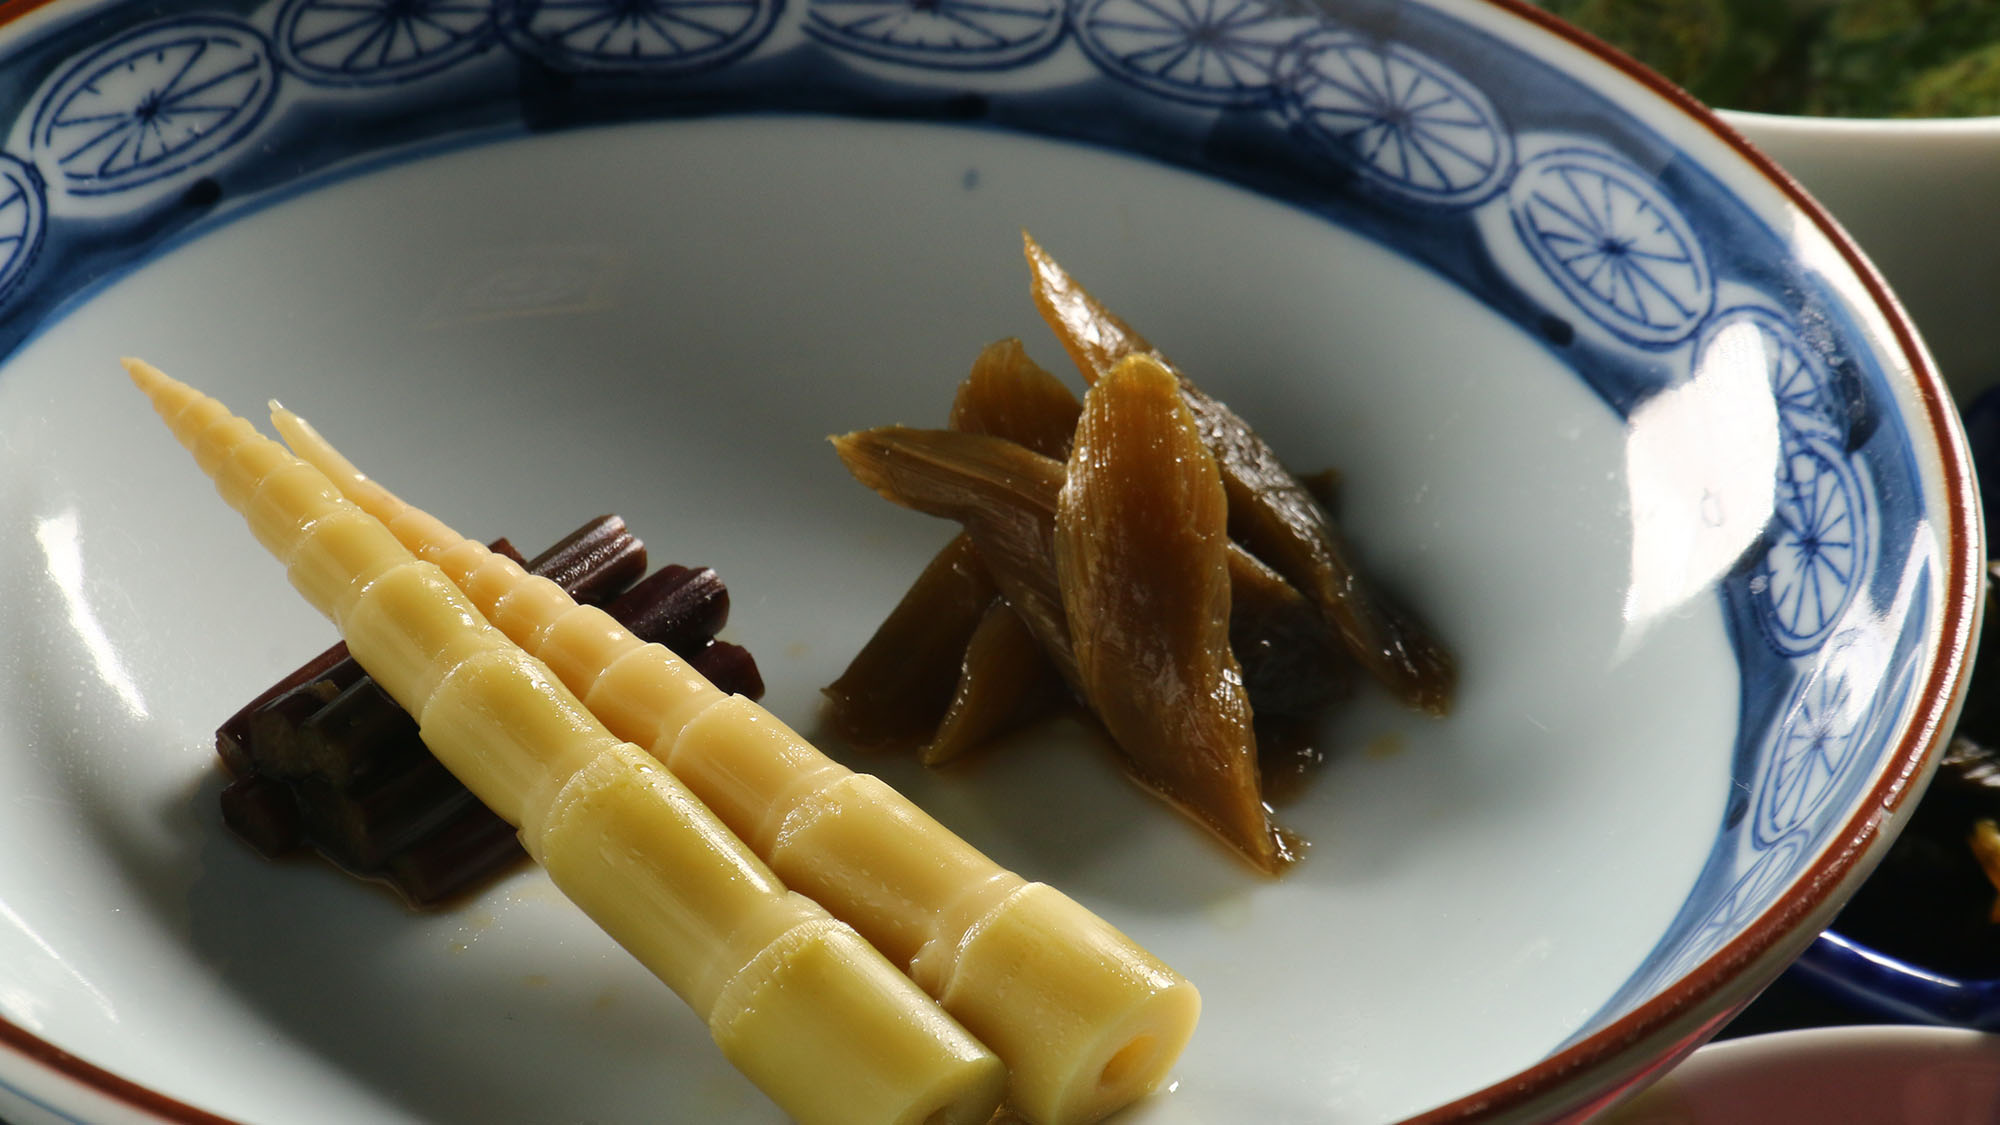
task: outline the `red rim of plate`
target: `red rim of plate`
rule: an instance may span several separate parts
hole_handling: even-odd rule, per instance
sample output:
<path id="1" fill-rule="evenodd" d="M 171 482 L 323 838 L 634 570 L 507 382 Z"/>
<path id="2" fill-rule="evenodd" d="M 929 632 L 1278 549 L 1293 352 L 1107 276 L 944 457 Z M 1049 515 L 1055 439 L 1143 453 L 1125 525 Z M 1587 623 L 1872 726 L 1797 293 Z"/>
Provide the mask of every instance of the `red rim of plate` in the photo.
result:
<path id="1" fill-rule="evenodd" d="M 1978 507 L 1976 487 L 1955 417 L 1957 410 L 1905 312 L 1877 271 L 1837 222 L 1791 177 L 1705 106 L 1679 87 L 1618 50 L 1521 0 L 1483 0 L 1597 55 L 1707 128 L 1779 189 L 1834 246 L 1886 321 L 1913 374 L 1923 411 L 1941 454 L 1943 494 L 1952 504 L 1941 629 L 1947 645 L 1921 691 L 1923 703 L 1906 728 L 1889 767 L 1830 845 L 1784 896 L 1740 934 L 1665 991 L 1589 1036 L 1503 1081 L 1409 1119 L 1404 1125 L 1437 1125 L 1478 1120 L 1534 1108 L 1554 1117 L 1593 1105 L 1625 1083 L 1637 1081 L 1655 1059 L 1639 1058 L 1613 1084 L 1594 1086 L 1577 1081 L 1688 1017 L 1701 1017 L 1681 1033 L 1679 1047 L 1691 1047 L 1720 1028 L 1726 1016 L 1750 997 L 1715 1006 L 1726 987 L 1774 950 L 1823 907 L 1875 844 L 1885 822 L 1907 798 L 1962 697 L 1984 562 L 1972 516 Z M 0 1044 L 104 1096 L 179 1125 L 238 1125 L 81 1059 L 0 1017 Z M 62 0 L 0 0 L 1 28 Z"/>

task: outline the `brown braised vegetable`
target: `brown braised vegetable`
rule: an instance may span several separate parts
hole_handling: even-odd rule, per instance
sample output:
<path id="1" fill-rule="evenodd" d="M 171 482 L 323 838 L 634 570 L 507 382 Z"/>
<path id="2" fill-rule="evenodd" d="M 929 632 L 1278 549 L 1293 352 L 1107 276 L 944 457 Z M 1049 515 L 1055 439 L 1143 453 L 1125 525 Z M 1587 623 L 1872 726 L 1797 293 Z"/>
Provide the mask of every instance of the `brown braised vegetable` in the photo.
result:
<path id="1" fill-rule="evenodd" d="M 968 648 L 983 620 L 1006 603 L 967 536 L 960 535 L 937 554 L 839 678 L 826 688 L 828 721 L 845 739 L 869 749 L 921 745 L 926 762 L 943 762 L 968 749 L 976 732 L 995 734 L 1027 717 L 1018 708 L 1033 710 L 1049 670 L 991 636 L 976 656 Z M 1082 406 L 1072 392 L 1028 357 L 1020 341 L 1009 337 L 985 347 L 956 391 L 949 415 L 951 429 L 1003 438 L 1054 459 L 1066 456 Z M 1009 697 L 981 699 L 987 690 L 1005 691 Z"/>
<path id="2" fill-rule="evenodd" d="M 1037 243 L 1023 233 L 1035 304 L 1088 381 L 1095 382 L 1128 355 L 1148 355 L 1176 374 L 1182 394 L 1218 464 L 1228 498 L 1230 534 L 1312 598 L 1343 638 L 1353 658 L 1403 702 L 1435 714 L 1447 713 L 1457 681 L 1454 657 L 1419 622 L 1376 590 L 1359 574 L 1333 521 L 1308 488 L 1286 470 L 1274 451 L 1231 409 L 1205 394 L 1143 337 L 1099 303 Z"/>
<path id="3" fill-rule="evenodd" d="M 965 530 L 932 563 L 829 693 L 834 726 L 864 745 L 918 742 L 927 763 L 943 762 L 1070 697 L 1103 721 L 1131 774 L 1223 838 L 1260 869 L 1274 873 L 1293 858 L 1296 842 L 1271 822 L 1267 799 L 1294 793 L 1322 758 L 1319 718 L 1351 687 L 1351 668 L 1364 667 L 1401 701 L 1433 713 L 1445 713 L 1456 685 L 1455 662 L 1431 634 L 1355 571 L 1331 514 L 1338 475 L 1295 478 L 1237 415 L 1199 389 L 1139 334 L 1098 302 L 1024 233 L 1033 300 L 1091 387 L 1084 404 L 1028 357 L 1017 339 L 985 348 L 954 397 L 949 431 L 886 427 L 832 439 L 854 476 L 895 503 L 959 522 Z"/>
<path id="4" fill-rule="evenodd" d="M 1072 645 L 1073 629 L 1057 575 L 1055 543 L 1058 499 L 1068 474 L 1064 464 L 999 438 L 953 431 L 887 427 L 834 438 L 836 450 L 857 478 L 894 503 L 960 522 L 1015 614 L 1078 696 L 1088 696 Z M 1231 606 L 1213 620 L 1228 630 L 1230 650 L 1240 654 L 1242 681 L 1260 725 L 1278 724 L 1284 716 L 1313 716 L 1346 691 L 1346 662 L 1336 639 L 1311 604 L 1260 561 L 1225 539 L 1221 545 Z M 1310 739 L 1287 727 L 1266 754 L 1265 766 L 1295 776 L 1315 754 Z M 1245 854 L 1266 871 L 1280 862 L 1278 847 L 1255 842 L 1274 836 L 1249 830 L 1240 816 L 1226 839 L 1252 842 Z M 1243 811 L 1241 780 L 1230 774 L 1235 810 Z M 1161 790 L 1161 778 L 1136 769 L 1143 780 Z M 1213 825 L 1217 817 L 1203 814 L 1200 822 Z"/>
<path id="5" fill-rule="evenodd" d="M 1063 463 L 1001 438 L 946 430 L 923 430 L 891 425 L 832 438 L 837 454 L 857 479 L 893 503 L 962 524 L 1003 596 L 1045 648 L 1067 683 L 1076 680 L 1061 596 L 1056 584 L 1053 541 L 1056 499 L 1064 478 Z"/>
<path id="6" fill-rule="evenodd" d="M 955 393 L 949 416 L 949 428 L 963 432 L 985 434 L 1009 440 L 1050 458 L 1064 459 L 1070 449 L 1082 406 L 1074 394 L 1051 374 L 1034 362 L 1018 339 L 1008 337 L 984 348 Z"/>
<path id="7" fill-rule="evenodd" d="M 309 848 L 351 874 L 387 883 L 414 906 L 429 906 L 463 892 L 513 865 L 522 855 L 513 829 L 481 805 L 423 746 L 415 723 L 347 655 L 344 645 L 334 645 L 256 697 L 217 730 L 217 749 L 233 779 L 220 795 L 224 819 L 234 832 L 268 856 Z M 763 685 L 747 652 L 712 636 L 727 621 L 728 593 L 712 570 L 668 566 L 634 585 L 647 568 L 644 547 L 615 515 L 592 520 L 526 565 L 532 572 L 555 581 L 579 599 L 601 604 L 642 639 L 673 647 L 726 691 L 759 696 Z M 522 561 L 503 539 L 492 548 Z"/>
<path id="8" fill-rule="evenodd" d="M 1134 777 L 1219 835 L 1260 870 L 1273 874 L 1293 858 L 1263 804 L 1250 703 L 1230 643 L 1229 514 L 1222 479 L 1171 372 L 1149 356 L 1135 353 L 1105 372 L 1088 392 L 1056 507 L 1055 562 L 1082 695 L 1113 737 Z"/>
<path id="9" fill-rule="evenodd" d="M 959 677 L 960 657 L 999 591 L 966 534 L 959 534 L 936 555 L 840 676 L 826 688 L 828 721 L 843 738 L 868 748 L 917 745 L 933 738 L 951 703 Z"/>
<path id="10" fill-rule="evenodd" d="M 962 523 L 1009 604 L 1042 644 L 1066 683 L 1076 684 L 1068 623 L 1056 577 L 1053 545 L 1057 496 L 1067 475 L 1063 463 L 991 436 L 891 426 L 834 437 L 835 450 L 858 480 L 898 505 Z M 1347 692 L 1347 666 L 1336 639 L 1309 602 L 1261 562 L 1233 543 L 1226 547 L 1231 593 L 1231 645 L 1242 665 L 1246 689 L 1259 715 L 1310 715 Z"/>
<path id="11" fill-rule="evenodd" d="M 1064 684 L 1027 625 L 1002 598 L 992 599 L 963 648 L 963 657 L 952 697 L 929 742 L 921 749 L 921 760 L 928 765 L 942 765 L 998 737 L 1057 710 L 1069 698 Z"/>

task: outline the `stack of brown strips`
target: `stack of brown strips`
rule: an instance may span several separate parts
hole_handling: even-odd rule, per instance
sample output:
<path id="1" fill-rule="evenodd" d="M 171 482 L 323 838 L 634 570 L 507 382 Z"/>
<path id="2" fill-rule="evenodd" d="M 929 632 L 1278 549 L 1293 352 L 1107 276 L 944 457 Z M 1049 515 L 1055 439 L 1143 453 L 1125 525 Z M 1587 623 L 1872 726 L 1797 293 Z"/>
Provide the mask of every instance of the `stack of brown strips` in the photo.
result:
<path id="1" fill-rule="evenodd" d="M 236 834 L 269 857 L 310 849 L 350 874 L 388 884 L 413 906 L 433 906 L 478 887 L 525 858 L 514 828 L 486 808 L 436 760 L 419 737 L 418 724 L 337 643 L 260 694 L 217 729 L 216 747 L 232 779 L 220 795 L 224 819 Z M 764 684 L 751 653 L 715 637 L 730 613 L 727 589 L 712 569 L 667 565 L 647 576 L 647 550 L 617 515 L 596 516 L 526 565 L 531 573 L 554 581 L 581 603 L 602 606 L 641 639 L 671 648 L 723 691 L 760 699 Z M 523 562 L 510 543 L 502 538 L 491 549 Z"/>

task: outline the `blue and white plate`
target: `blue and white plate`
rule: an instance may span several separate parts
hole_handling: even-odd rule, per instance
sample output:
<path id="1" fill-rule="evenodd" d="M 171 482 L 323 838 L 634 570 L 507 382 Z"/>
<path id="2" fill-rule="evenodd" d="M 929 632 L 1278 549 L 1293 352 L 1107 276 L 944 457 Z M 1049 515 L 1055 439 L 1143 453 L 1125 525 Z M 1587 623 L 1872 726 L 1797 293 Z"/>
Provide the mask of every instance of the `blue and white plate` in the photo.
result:
<path id="1" fill-rule="evenodd" d="M 1197 980 L 1207 1011 L 1169 1089 L 1128 1115 L 1138 1123 L 1551 1119 L 1601 1106 L 1700 1042 L 1803 948 L 1872 865 L 1924 781 L 1962 686 L 1984 548 L 1956 416 L 1909 324 L 1853 246 L 1786 179 L 1670 88 L 1527 10 L 1502 2 L 1036 0 L 215 0 L 26 6 L 0 40 L 0 636 L 0 1114 L 18 1122 L 771 1122 L 775 1111 L 719 1059 L 699 1022 L 529 871 L 450 911 L 422 917 L 321 868 L 263 863 L 221 828 L 210 733 L 221 717 L 330 638 L 124 384 L 115 358 L 137 353 L 251 413 L 273 395 L 310 417 L 370 471 L 470 533 L 536 544 L 603 510 L 621 512 L 661 559 L 716 566 L 736 595 L 732 634 L 760 657 L 776 712 L 810 731 L 819 696 L 949 529 L 882 503 L 842 472 L 824 435 L 889 422 L 941 424 L 954 384 L 983 343 L 1016 334 L 1052 369 L 1062 358 L 1027 301 L 1022 227 L 1303 469 L 1340 468 L 1346 526 L 1367 564 L 1436 623 L 1463 659 L 1463 694 L 1448 721 L 1425 720 L 1365 694 L 1329 730 L 1330 762 L 1283 818 L 1314 843 L 1294 873 L 1262 881 L 1121 779 L 1082 727 L 1035 731 L 946 774 L 864 759 L 995 858 L 1087 901 Z"/>

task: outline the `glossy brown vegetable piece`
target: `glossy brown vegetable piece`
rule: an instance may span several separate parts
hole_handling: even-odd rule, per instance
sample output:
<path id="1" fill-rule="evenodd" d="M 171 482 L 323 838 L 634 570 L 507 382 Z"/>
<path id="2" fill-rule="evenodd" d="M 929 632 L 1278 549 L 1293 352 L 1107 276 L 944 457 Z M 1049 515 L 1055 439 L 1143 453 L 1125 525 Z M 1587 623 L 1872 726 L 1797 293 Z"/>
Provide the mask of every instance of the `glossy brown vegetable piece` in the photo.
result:
<path id="1" fill-rule="evenodd" d="M 1261 870 L 1274 874 L 1290 857 L 1263 804 L 1251 708 L 1230 643 L 1229 511 L 1220 475 L 1171 372 L 1150 356 L 1136 353 L 1120 361 L 1089 390 L 1057 502 L 1054 541 L 1056 568 L 1080 687 L 1086 702 L 1110 732 L 1133 776 L 1221 836 Z"/>
<path id="2" fill-rule="evenodd" d="M 925 762 L 938 765 L 1053 707 L 1061 695 L 1049 689 L 1055 673 L 1038 647 L 1013 642 L 1028 634 L 1023 623 L 1004 620 L 1012 614 L 966 535 L 960 535 L 937 554 L 839 678 L 826 688 L 828 721 L 846 740 L 874 749 L 919 745 Z M 1008 338 L 984 348 L 956 392 L 949 416 L 953 430 L 1002 438 L 1049 457 L 1061 458 L 1069 448 L 1081 405 L 1067 387 L 1028 357 L 1019 339 Z"/>
<path id="3" fill-rule="evenodd" d="M 1030 238 L 1025 241 L 1035 303 L 1091 386 L 1083 404 L 1010 338 L 985 348 L 957 391 L 947 431 L 886 427 L 834 438 L 838 453 L 857 478 L 897 504 L 957 521 L 964 529 L 931 564 L 829 694 L 835 725 L 861 744 L 919 743 L 926 762 L 940 763 L 1073 697 L 1103 723 L 1133 777 L 1209 828 L 1262 870 L 1275 873 L 1294 857 L 1294 842 L 1271 822 L 1267 797 L 1294 792 L 1321 759 L 1319 717 L 1350 685 L 1352 667 L 1364 667 L 1404 702 L 1437 714 L 1447 709 L 1456 679 L 1452 658 L 1425 630 L 1364 582 L 1351 563 L 1329 511 L 1337 478 L 1297 479 L 1236 414 L 1198 389 L 1145 339 L 1086 292 Z"/>
<path id="4" fill-rule="evenodd" d="M 935 734 L 955 695 L 962 653 L 999 591 L 968 536 L 960 533 L 935 556 L 839 677 L 824 689 L 827 722 L 845 740 L 870 749 L 902 748 L 927 743 Z"/>
<path id="5" fill-rule="evenodd" d="M 984 348 L 954 396 L 949 418 L 950 429 L 1005 438 L 1042 455 L 1060 460 L 1069 453 L 1082 406 L 1071 390 L 1030 358 L 1018 338 L 1006 338 Z"/>
<path id="6" fill-rule="evenodd" d="M 1067 620 L 1054 568 L 1054 527 L 1057 496 L 1067 475 L 1064 464 L 1002 439 L 954 431 L 888 426 L 832 438 L 837 453 L 858 480 L 898 506 L 960 522 L 1006 600 L 1040 642 L 1065 681 L 1076 684 Z M 1259 716 L 1307 716 L 1347 693 L 1348 666 L 1337 639 L 1302 594 L 1237 544 L 1226 545 L 1232 599 L 1228 617 L 1232 648 L 1242 665 L 1246 687 Z"/>
<path id="7" fill-rule="evenodd" d="M 859 480 L 895 504 L 959 522 L 1014 613 L 1076 696 L 1088 700 L 1089 692 L 1072 643 L 1073 632 L 1056 568 L 1057 502 L 1068 473 L 1064 464 L 1002 439 L 954 431 L 885 427 L 834 438 L 836 452 Z M 1214 623 L 1228 632 L 1230 651 L 1240 654 L 1243 684 L 1260 720 L 1314 714 L 1346 690 L 1346 663 L 1335 638 L 1303 596 L 1239 546 L 1224 539 L 1222 549 L 1230 606 L 1221 613 L 1208 606 Z M 1240 816 L 1230 842 L 1250 841 L 1244 855 L 1268 871 L 1279 861 L 1262 834 L 1245 830 Z M 1301 758 L 1313 755 L 1311 741 L 1294 736 L 1278 744 L 1279 768 L 1296 774 Z M 1160 788 L 1153 776 L 1141 773 L 1141 780 Z"/>
<path id="8" fill-rule="evenodd" d="M 1340 634 L 1353 658 L 1404 703 L 1435 714 L 1448 712 L 1456 683 L 1456 665 L 1451 653 L 1418 622 L 1371 587 L 1358 572 L 1329 514 L 1307 488 L 1286 470 L 1274 451 L 1234 412 L 1199 389 L 1153 345 L 1095 299 L 1035 241 L 1024 233 L 1024 248 L 1031 272 L 1033 301 L 1088 381 L 1099 380 L 1127 355 L 1148 355 L 1177 376 L 1180 392 L 1220 470 L 1229 506 L 1230 534 L 1306 593 Z"/>
<path id="9" fill-rule="evenodd" d="M 1064 464 L 992 435 L 891 426 L 837 436 L 831 440 L 839 457 L 859 481 L 895 504 L 960 523 L 1004 598 L 1044 647 L 1066 682 L 1076 683 L 1061 596 L 1056 584 L 1053 542 L 1056 498 L 1064 479 Z"/>
<path id="10" fill-rule="evenodd" d="M 956 758 L 987 741 L 1058 709 L 1069 697 L 1060 675 L 1028 626 L 1003 597 L 994 596 L 965 647 L 955 691 L 932 740 L 922 750 L 922 761 L 935 766 Z M 1068 455 L 1082 406 L 1071 390 L 1030 358 L 1018 338 L 1006 338 L 984 348 L 955 394 L 949 417 L 951 429 L 1003 438 L 1056 460 Z"/>
<path id="11" fill-rule="evenodd" d="M 958 758 L 991 740 L 1058 710 L 1068 699 L 1067 689 L 1027 625 L 1003 599 L 995 598 L 988 606 L 964 648 L 956 689 L 929 743 L 924 746 L 920 758 L 926 765 L 940 765 Z"/>

